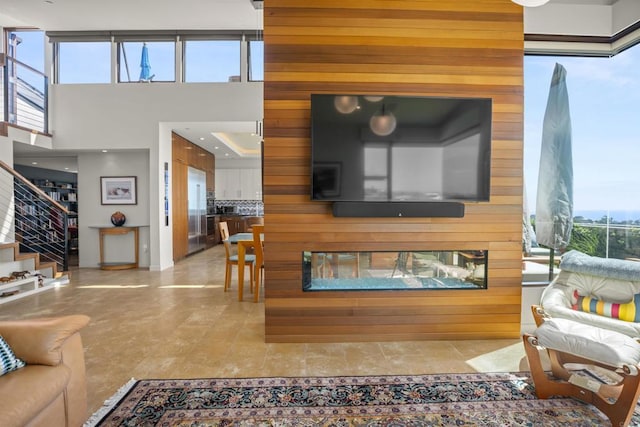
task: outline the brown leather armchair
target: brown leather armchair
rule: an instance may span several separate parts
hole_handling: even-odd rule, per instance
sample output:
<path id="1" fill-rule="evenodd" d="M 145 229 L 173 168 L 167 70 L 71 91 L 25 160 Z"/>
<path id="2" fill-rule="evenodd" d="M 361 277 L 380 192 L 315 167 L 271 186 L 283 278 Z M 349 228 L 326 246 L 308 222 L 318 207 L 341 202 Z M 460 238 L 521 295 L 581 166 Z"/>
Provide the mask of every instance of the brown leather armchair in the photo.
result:
<path id="1" fill-rule="evenodd" d="M 80 427 L 87 418 L 87 407 L 84 353 L 79 331 L 89 323 L 89 317 L 80 314 L 62 317 L 8 321 L 0 321 L 0 333 L 8 343 L 17 357 L 26 362 L 27 366 L 0 377 L 0 426 L 6 427 L 15 426 Z"/>

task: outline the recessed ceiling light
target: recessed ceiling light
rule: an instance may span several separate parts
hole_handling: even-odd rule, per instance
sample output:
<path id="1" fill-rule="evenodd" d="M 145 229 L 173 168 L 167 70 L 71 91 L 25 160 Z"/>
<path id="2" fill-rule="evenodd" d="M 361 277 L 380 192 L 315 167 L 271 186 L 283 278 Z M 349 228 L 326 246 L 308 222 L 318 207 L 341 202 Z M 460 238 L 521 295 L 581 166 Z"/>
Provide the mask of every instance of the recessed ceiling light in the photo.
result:
<path id="1" fill-rule="evenodd" d="M 217 149 L 215 150 L 219 149 L 219 146 L 215 146 L 214 149 Z"/>
<path id="2" fill-rule="evenodd" d="M 69 168 L 67 167 L 63 168 L 66 170 L 69 170 Z"/>
<path id="3" fill-rule="evenodd" d="M 102 151 L 102 153 L 106 153 L 109 151 L 105 149 L 104 149 L 100 151 Z"/>
<path id="4" fill-rule="evenodd" d="M 229 153 L 225 153 L 225 156 L 229 156 Z"/>
<path id="5" fill-rule="evenodd" d="M 199 141 L 203 141 L 206 139 L 203 137 L 198 138 L 201 140 Z"/>
<path id="6" fill-rule="evenodd" d="M 32 162 L 33 165 L 37 165 L 39 163 L 37 162 Z"/>

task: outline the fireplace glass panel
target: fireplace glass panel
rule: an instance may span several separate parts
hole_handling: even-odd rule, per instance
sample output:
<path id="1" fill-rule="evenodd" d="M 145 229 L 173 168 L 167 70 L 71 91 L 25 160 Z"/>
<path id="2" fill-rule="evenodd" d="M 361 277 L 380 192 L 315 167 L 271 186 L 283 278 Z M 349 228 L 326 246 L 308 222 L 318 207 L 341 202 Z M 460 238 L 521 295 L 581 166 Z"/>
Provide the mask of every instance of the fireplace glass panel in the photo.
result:
<path id="1" fill-rule="evenodd" d="M 355 290 L 359 291 L 376 290 L 425 290 L 448 289 L 487 289 L 487 272 L 488 250 L 448 250 L 442 251 L 353 252 L 303 252 L 303 291 L 336 291 Z"/>

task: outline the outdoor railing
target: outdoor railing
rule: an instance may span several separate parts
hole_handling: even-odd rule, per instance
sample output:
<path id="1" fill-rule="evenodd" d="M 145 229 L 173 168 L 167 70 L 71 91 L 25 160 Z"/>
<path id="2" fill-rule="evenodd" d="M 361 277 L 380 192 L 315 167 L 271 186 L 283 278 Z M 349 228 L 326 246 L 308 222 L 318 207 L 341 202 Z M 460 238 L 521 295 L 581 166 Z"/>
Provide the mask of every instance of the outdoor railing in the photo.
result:
<path id="1" fill-rule="evenodd" d="M 0 161 L 0 212 L 5 212 L 0 231 L 4 241 L 14 240 L 19 243 L 21 252 L 40 253 L 40 261 L 49 261 L 57 263 L 57 271 L 67 271 L 69 264 L 69 232 L 68 228 L 69 216 L 68 210 L 54 200 L 5 163 Z"/>
<path id="2" fill-rule="evenodd" d="M 619 221 L 607 216 L 598 221 L 586 222 L 574 222 L 572 236 L 569 248 L 579 250 L 590 255 L 606 258 L 629 259 L 636 259 L 640 260 L 640 220 L 625 220 Z"/>
<path id="3" fill-rule="evenodd" d="M 638 261 L 640 262 L 640 218 L 627 219 L 614 217 L 607 214 L 598 220 L 592 220 L 579 217 L 574 218 L 572 233 L 569 245 L 564 251 L 577 250 L 586 254 L 603 258 L 611 258 Z M 537 264 L 543 265 L 545 270 L 549 269 L 550 255 L 539 255 L 532 257 L 525 257 L 525 260 L 530 261 L 534 260 Z M 531 276 L 530 272 L 525 273 L 523 262 L 523 284 L 541 284 L 539 275 L 533 281 L 527 278 Z M 555 264 L 557 272 L 560 253 L 556 250 Z M 544 283 L 548 283 L 549 279 L 545 277 Z"/>
<path id="4" fill-rule="evenodd" d="M 2 101 L 0 109 L 2 121 L 31 130 L 48 134 L 48 77 L 41 72 L 9 56 L 4 56 L 4 62 L 1 73 L 2 81 L 2 88 L 0 93 Z"/>

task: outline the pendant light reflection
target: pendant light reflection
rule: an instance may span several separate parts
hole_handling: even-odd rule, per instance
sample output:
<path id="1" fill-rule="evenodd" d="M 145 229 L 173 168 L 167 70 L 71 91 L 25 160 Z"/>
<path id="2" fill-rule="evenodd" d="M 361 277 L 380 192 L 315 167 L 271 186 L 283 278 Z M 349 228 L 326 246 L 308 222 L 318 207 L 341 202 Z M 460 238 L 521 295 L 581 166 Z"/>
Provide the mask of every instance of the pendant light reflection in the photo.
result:
<path id="1" fill-rule="evenodd" d="M 520 5 L 524 7 L 536 7 L 541 6 L 549 2 L 549 0 L 512 0 L 512 3 L 513 2 Z"/>
<path id="2" fill-rule="evenodd" d="M 358 98 L 355 96 L 342 95 L 338 95 L 334 97 L 334 105 L 337 111 L 343 114 L 349 114 L 355 111 L 359 106 L 358 102 Z"/>
<path id="3" fill-rule="evenodd" d="M 368 101 L 373 103 L 378 102 L 384 99 L 384 96 L 364 96 L 364 99 Z"/>
<path id="4" fill-rule="evenodd" d="M 397 122 L 396 118 L 391 111 L 386 111 L 383 103 L 382 111 L 374 114 L 371 118 L 369 123 L 371 129 L 373 133 L 379 136 L 387 136 L 394 132 L 396 128 Z"/>

